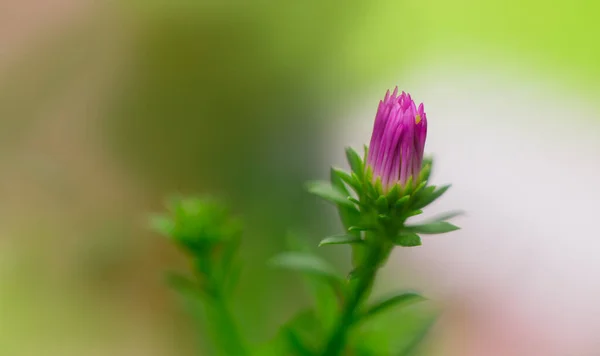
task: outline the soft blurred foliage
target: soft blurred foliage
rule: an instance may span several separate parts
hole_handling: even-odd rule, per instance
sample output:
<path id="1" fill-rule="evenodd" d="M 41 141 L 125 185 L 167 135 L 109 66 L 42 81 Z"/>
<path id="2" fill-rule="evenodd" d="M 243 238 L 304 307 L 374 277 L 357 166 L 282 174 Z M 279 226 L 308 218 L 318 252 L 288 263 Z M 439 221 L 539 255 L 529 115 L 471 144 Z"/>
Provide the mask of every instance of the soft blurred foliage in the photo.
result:
<path id="1" fill-rule="evenodd" d="M 203 336 L 160 279 L 166 269 L 182 263 L 170 245 L 146 230 L 146 213 L 162 207 L 163 197 L 171 193 L 208 193 L 223 197 L 245 221 L 246 231 L 241 245 L 245 265 L 235 307 L 251 340 L 264 341 L 297 307 L 307 304 L 307 297 L 295 276 L 270 270 L 263 261 L 284 247 L 291 230 L 312 242 L 336 229 L 334 212 L 303 193 L 302 182 L 324 174 L 323 150 L 332 131 L 331 119 L 368 89 L 395 86 L 397 76 L 442 55 L 462 60 L 461 53 L 471 53 L 464 65 L 493 59 L 498 53 L 515 53 L 536 63 L 537 69 L 596 94 L 600 88 L 598 2 L 588 0 L 554 3 L 536 0 L 452 1 L 434 0 L 412 1 L 224 1 L 158 0 L 102 3 L 70 0 L 8 0 L 0 4 L 0 124 L 2 180 L 0 259 L 0 355 L 153 355 L 194 354 Z M 348 256 L 328 255 L 342 263 Z"/>

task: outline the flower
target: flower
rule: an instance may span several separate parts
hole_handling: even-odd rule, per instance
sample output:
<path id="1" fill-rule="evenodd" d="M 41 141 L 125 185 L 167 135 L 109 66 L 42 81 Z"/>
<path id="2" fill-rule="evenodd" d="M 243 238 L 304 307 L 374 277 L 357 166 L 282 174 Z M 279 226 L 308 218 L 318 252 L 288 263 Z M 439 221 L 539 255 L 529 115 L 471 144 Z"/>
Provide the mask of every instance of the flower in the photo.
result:
<path id="1" fill-rule="evenodd" d="M 422 168 L 425 141 L 427 132 L 427 119 L 422 102 L 417 108 L 409 93 L 402 92 L 399 96 L 397 86 L 391 95 L 389 89 L 383 99 L 379 104 L 375 120 L 367 158 L 367 165 L 372 170 L 374 182 L 379 178 L 384 189 L 388 190 L 398 183 L 404 185 L 412 177 L 415 183 Z"/>

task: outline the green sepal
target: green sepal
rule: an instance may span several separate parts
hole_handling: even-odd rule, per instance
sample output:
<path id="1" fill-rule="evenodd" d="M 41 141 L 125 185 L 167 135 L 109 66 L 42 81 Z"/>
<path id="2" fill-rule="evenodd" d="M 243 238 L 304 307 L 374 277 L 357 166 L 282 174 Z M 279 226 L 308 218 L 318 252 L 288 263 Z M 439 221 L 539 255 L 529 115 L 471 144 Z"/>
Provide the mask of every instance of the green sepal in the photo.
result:
<path id="1" fill-rule="evenodd" d="M 330 171 L 330 179 L 331 185 L 337 189 L 342 193 L 347 196 L 351 195 L 350 194 L 344 183 L 344 182 L 349 183 L 344 179 L 346 178 L 351 180 L 350 176 L 345 172 L 336 169 L 332 167 Z"/>
<path id="2" fill-rule="evenodd" d="M 340 183 L 343 182 L 347 184 L 355 191 L 360 191 L 361 189 L 360 181 L 356 178 L 359 178 L 355 175 L 350 174 L 342 170 L 334 168 L 331 168 L 331 172 L 332 182 L 333 184 L 333 179 L 336 179 L 342 182 L 333 185 L 339 187 Z M 350 194 L 346 189 L 345 193 Z"/>
<path id="3" fill-rule="evenodd" d="M 395 204 L 397 209 L 401 209 L 404 208 L 405 204 L 409 201 L 411 196 L 410 195 L 406 195 L 397 200 Z"/>
<path id="4" fill-rule="evenodd" d="M 414 189 L 413 178 L 414 177 L 410 176 L 402 187 L 402 193 L 405 194 L 411 194 L 411 196 Z"/>
<path id="5" fill-rule="evenodd" d="M 419 246 L 422 244 L 421 239 L 416 233 L 404 231 L 399 234 L 393 241 L 395 245 L 406 247 L 412 247 Z"/>
<path id="6" fill-rule="evenodd" d="M 419 209 L 420 210 L 414 210 L 410 212 L 406 215 L 406 219 L 407 218 L 414 216 L 419 215 L 423 213 L 423 211 Z"/>
<path id="7" fill-rule="evenodd" d="M 438 234 L 445 233 L 453 231 L 460 229 L 460 228 L 454 225 L 444 221 L 438 221 L 434 222 L 416 225 L 410 225 L 405 227 L 404 232 L 409 232 L 425 234 Z"/>
<path id="8" fill-rule="evenodd" d="M 347 199 L 347 195 L 337 187 L 332 186 L 329 182 L 319 181 L 313 181 L 305 184 L 309 193 L 319 196 L 323 199 L 333 203 L 342 207 L 351 208 L 356 209 L 355 205 Z"/>
<path id="9" fill-rule="evenodd" d="M 378 212 L 384 214 L 388 212 L 389 210 L 388 200 L 385 195 L 381 195 L 376 201 L 375 204 L 378 210 Z"/>
<path id="10" fill-rule="evenodd" d="M 352 148 L 347 146 L 346 151 L 346 156 L 349 164 L 353 172 L 358 176 L 360 176 L 364 174 L 364 165 L 362 160 L 356 151 Z"/>
<path id="11" fill-rule="evenodd" d="M 335 236 L 331 236 L 327 237 L 320 241 L 319 246 L 320 247 L 326 245 L 352 244 L 360 244 L 365 242 L 359 237 L 350 235 L 333 235 Z"/>
<path id="12" fill-rule="evenodd" d="M 422 166 L 422 169 L 419 175 L 419 181 L 423 182 L 424 181 L 428 181 L 431 173 L 431 168 L 432 166 L 431 161 L 430 159 L 428 163 L 425 159 Z"/>
<path id="13" fill-rule="evenodd" d="M 398 184 L 395 184 L 389 192 L 388 191 L 387 198 L 388 202 L 392 204 L 395 204 L 396 202 L 400 197 L 400 188 Z"/>
<path id="14" fill-rule="evenodd" d="M 427 185 L 427 181 L 422 181 L 422 182 L 418 184 L 416 188 L 414 190 L 412 194 L 413 196 L 417 197 L 419 196 L 419 192 Z"/>
<path id="15" fill-rule="evenodd" d="M 427 194 L 422 194 L 420 198 L 415 202 L 414 207 L 414 208 L 419 209 L 424 207 L 430 204 L 440 197 L 449 189 L 451 185 L 445 185 Z"/>

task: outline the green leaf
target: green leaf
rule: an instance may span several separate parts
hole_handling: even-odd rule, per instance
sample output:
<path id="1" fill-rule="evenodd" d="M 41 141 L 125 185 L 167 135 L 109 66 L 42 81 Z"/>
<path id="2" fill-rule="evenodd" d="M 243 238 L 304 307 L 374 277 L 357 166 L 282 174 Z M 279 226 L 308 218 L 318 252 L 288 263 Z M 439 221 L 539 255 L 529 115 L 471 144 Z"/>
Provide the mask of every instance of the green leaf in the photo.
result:
<path id="1" fill-rule="evenodd" d="M 380 313 L 386 310 L 391 307 L 400 306 L 404 307 L 416 303 L 421 302 L 427 299 L 418 294 L 409 292 L 410 293 L 404 293 L 396 293 L 381 299 L 368 308 L 368 310 L 357 319 L 361 321 Z"/>
<path id="2" fill-rule="evenodd" d="M 151 229 L 163 235 L 167 236 L 171 236 L 175 228 L 175 222 L 170 218 L 166 216 L 162 215 L 154 215 L 149 218 L 149 224 Z"/>
<path id="3" fill-rule="evenodd" d="M 405 204 L 409 201 L 410 197 L 410 195 L 405 195 L 396 201 L 396 208 L 399 209 L 403 208 Z"/>
<path id="4" fill-rule="evenodd" d="M 419 236 L 415 233 L 408 232 L 404 232 L 399 235 L 398 235 L 394 241 L 395 244 L 401 246 L 405 247 L 409 247 L 420 246 L 421 244 L 421 240 Z"/>
<path id="5" fill-rule="evenodd" d="M 379 212 L 382 213 L 387 213 L 389 210 L 388 201 L 386 197 L 387 196 L 381 195 L 376 201 L 376 203 L 375 203 Z"/>
<path id="6" fill-rule="evenodd" d="M 406 218 L 422 214 L 424 212 L 421 210 L 414 210 L 410 212 L 406 215 Z"/>
<path id="7" fill-rule="evenodd" d="M 439 188 L 434 191 L 430 192 L 426 190 L 424 190 L 420 197 L 415 203 L 413 206 L 414 208 L 419 209 L 424 207 L 430 204 L 436 200 L 440 197 L 449 189 L 451 185 L 447 185 Z M 424 194 L 427 192 L 429 194 Z"/>
<path id="8" fill-rule="evenodd" d="M 342 279 L 335 269 L 328 262 L 313 254 L 306 252 L 297 252 L 291 251 L 281 253 L 270 260 L 269 264 L 275 267 L 285 268 L 309 274 L 323 277 L 332 280 L 341 281 Z"/>
<path id="9" fill-rule="evenodd" d="M 387 199 L 389 202 L 393 204 L 399 199 L 400 195 L 400 188 L 398 184 L 395 184 L 392 188 L 387 195 Z"/>
<path id="10" fill-rule="evenodd" d="M 429 332 L 431 328 L 435 323 L 437 321 L 437 317 L 432 317 L 423 321 L 415 334 L 411 338 L 397 354 L 394 355 L 399 356 L 412 356 L 416 354 L 416 352 Z"/>
<path id="11" fill-rule="evenodd" d="M 341 192 L 343 194 L 347 196 L 351 195 L 350 194 L 344 183 L 345 180 L 342 177 L 348 176 L 347 179 L 351 180 L 351 177 L 345 172 L 338 170 L 334 168 L 331 168 L 330 173 L 330 177 L 331 185 Z"/>
<path id="12" fill-rule="evenodd" d="M 349 147 L 347 148 L 346 149 L 346 154 L 348 162 L 352 170 L 356 175 L 360 177 L 364 174 L 364 167 L 362 159 L 360 157 L 356 151 L 350 147 Z"/>
<path id="13" fill-rule="evenodd" d="M 428 163 L 425 159 L 423 163 L 422 169 L 419 175 L 419 181 L 428 181 L 430 176 L 432 164 L 430 159 Z"/>
<path id="14" fill-rule="evenodd" d="M 321 181 L 313 181 L 306 184 L 308 192 L 312 194 L 316 195 L 324 199 L 342 207 L 352 208 L 356 209 L 353 203 L 346 198 L 349 197 L 337 188 L 333 187 L 330 183 Z"/>
<path id="15" fill-rule="evenodd" d="M 415 189 L 412 194 L 414 196 L 419 196 L 420 191 L 428 184 L 426 183 L 428 182 L 424 181 L 420 183 L 419 184 Z"/>
<path id="16" fill-rule="evenodd" d="M 447 222 L 443 221 L 435 222 L 410 226 L 406 226 L 404 232 L 409 232 L 425 234 L 438 234 L 445 233 L 453 231 L 460 229 L 460 228 Z"/>
<path id="17" fill-rule="evenodd" d="M 338 209 L 339 215 L 343 225 L 346 229 L 353 225 L 357 224 L 360 219 L 360 214 L 355 206 L 338 205 Z M 344 172 L 338 171 L 332 168 L 330 173 L 331 177 L 330 177 L 333 188 L 334 187 L 341 191 L 347 198 L 350 202 L 358 203 L 351 200 L 351 198 L 343 180 L 338 173 L 342 173 L 347 174 Z"/>
<path id="18" fill-rule="evenodd" d="M 343 184 L 344 183 L 348 184 L 353 190 L 357 192 L 361 191 L 360 182 L 355 178 L 357 177 L 352 175 L 344 171 L 335 168 L 331 168 L 331 177 L 333 185 L 339 188 L 343 187 L 345 190 L 343 191 L 349 195 L 350 194 Z"/>
<path id="19" fill-rule="evenodd" d="M 319 246 L 319 247 L 325 245 L 347 244 L 364 243 L 364 242 L 360 237 L 348 235 L 333 235 L 335 236 L 331 236 L 327 237 L 320 241 Z"/>
<path id="20" fill-rule="evenodd" d="M 422 223 L 431 223 L 436 222 L 445 221 L 458 216 L 465 214 L 465 212 L 461 210 L 457 210 L 455 211 L 451 211 L 440 214 L 428 219 Z"/>

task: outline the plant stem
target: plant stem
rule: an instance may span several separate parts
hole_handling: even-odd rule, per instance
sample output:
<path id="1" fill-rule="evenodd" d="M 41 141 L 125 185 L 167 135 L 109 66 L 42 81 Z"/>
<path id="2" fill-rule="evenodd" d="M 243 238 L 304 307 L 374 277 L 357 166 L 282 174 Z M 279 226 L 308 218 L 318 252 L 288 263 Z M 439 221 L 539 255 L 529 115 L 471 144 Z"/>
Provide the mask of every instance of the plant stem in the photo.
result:
<path id="1" fill-rule="evenodd" d="M 380 262 L 386 254 L 383 246 L 371 245 L 363 265 L 364 270 L 359 274 L 358 279 L 352 290 L 342 311 L 334 330 L 327 343 L 321 356 L 339 356 L 345 347 L 347 335 L 351 326 L 354 321 L 355 313 L 361 303 L 368 295 L 375 280 L 379 268 Z"/>
<path id="2" fill-rule="evenodd" d="M 222 293 L 217 293 L 211 297 L 211 303 L 214 313 L 211 319 L 212 323 L 211 329 L 213 329 L 215 340 L 222 355 L 233 356 L 243 356 L 247 354 L 244 344 L 226 299 Z"/>

